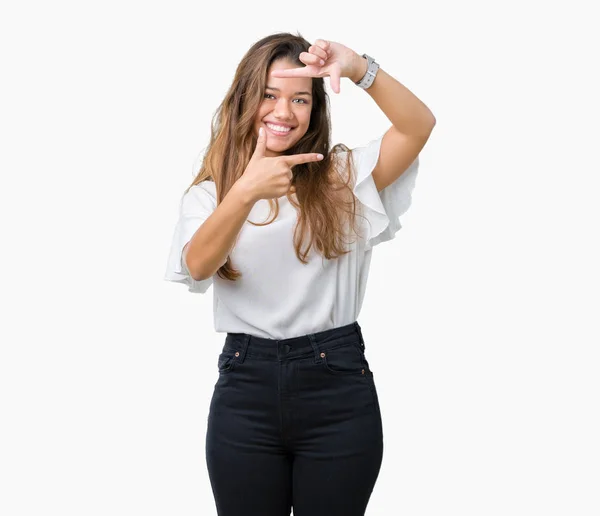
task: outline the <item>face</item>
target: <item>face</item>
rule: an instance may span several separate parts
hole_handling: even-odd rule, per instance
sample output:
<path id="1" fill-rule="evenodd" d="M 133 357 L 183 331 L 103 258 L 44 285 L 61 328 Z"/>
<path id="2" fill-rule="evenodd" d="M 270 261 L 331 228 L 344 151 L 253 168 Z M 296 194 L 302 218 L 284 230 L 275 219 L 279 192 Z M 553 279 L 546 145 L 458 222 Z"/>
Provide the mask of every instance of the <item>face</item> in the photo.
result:
<path id="1" fill-rule="evenodd" d="M 295 68 L 298 66 L 287 60 L 279 60 L 273 62 L 268 70 L 266 86 L 254 125 L 254 134 L 258 138 L 258 130 L 262 126 L 267 136 L 267 147 L 265 155 L 271 157 L 279 156 L 303 137 L 309 126 L 312 107 L 312 78 L 308 77 L 282 78 L 270 76 L 271 71 L 278 69 Z M 288 132 L 279 132 L 273 125 L 292 127 Z"/>

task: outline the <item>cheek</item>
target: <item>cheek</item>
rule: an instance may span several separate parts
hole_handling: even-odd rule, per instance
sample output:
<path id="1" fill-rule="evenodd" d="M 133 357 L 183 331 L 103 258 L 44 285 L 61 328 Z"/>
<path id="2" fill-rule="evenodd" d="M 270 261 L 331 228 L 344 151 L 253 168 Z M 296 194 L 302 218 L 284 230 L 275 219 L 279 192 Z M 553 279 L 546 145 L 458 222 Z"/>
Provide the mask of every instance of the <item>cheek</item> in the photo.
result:
<path id="1" fill-rule="evenodd" d="M 262 120 L 268 113 L 268 109 L 263 105 L 259 108 L 258 112 L 257 117 L 256 116 L 257 121 L 262 121 Z"/>

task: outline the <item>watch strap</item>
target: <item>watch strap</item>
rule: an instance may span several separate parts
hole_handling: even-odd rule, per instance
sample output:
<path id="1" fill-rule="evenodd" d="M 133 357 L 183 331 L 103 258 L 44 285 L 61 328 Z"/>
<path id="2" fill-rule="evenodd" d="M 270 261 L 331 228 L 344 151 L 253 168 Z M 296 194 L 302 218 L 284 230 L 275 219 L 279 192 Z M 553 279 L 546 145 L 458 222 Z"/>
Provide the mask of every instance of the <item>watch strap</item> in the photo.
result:
<path id="1" fill-rule="evenodd" d="M 368 65 L 367 71 L 361 80 L 355 83 L 358 86 L 364 89 L 368 89 L 373 83 L 375 79 L 377 72 L 379 68 L 379 64 L 370 56 L 366 54 L 363 54 L 362 57 L 367 59 Z"/>

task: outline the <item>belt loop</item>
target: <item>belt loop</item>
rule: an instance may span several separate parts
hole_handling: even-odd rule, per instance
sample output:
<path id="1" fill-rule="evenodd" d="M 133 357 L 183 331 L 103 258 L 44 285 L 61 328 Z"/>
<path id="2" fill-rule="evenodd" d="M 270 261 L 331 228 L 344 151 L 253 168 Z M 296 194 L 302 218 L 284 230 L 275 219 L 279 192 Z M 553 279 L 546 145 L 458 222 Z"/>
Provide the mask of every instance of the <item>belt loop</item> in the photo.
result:
<path id="1" fill-rule="evenodd" d="M 238 362 L 243 362 L 248 348 L 251 337 L 251 335 L 247 333 L 242 341 L 242 346 L 240 350 L 240 354 L 238 358 Z"/>
<path id="2" fill-rule="evenodd" d="M 356 320 L 354 324 L 359 336 L 360 340 L 360 344 L 362 349 L 364 349 L 365 348 L 364 339 L 363 337 L 361 328 L 358 322 Z"/>
<path id="3" fill-rule="evenodd" d="M 322 361 L 322 359 L 320 356 L 320 351 L 318 345 L 314 336 L 314 334 L 310 333 L 312 334 L 308 334 L 310 341 L 314 351 L 315 357 L 315 363 L 318 363 Z"/>

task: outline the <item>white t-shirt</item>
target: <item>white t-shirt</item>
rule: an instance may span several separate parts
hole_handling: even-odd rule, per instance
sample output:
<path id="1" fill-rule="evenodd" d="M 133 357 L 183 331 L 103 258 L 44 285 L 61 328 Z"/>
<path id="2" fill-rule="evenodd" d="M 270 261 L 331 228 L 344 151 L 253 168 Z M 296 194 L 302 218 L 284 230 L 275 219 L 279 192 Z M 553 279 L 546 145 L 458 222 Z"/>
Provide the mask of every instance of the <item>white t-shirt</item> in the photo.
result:
<path id="1" fill-rule="evenodd" d="M 401 226 L 399 219 L 409 208 L 418 170 L 419 158 L 393 183 L 378 192 L 371 174 L 377 162 L 383 135 L 364 146 L 352 149 L 356 169 L 353 176 L 356 180 L 353 189 L 360 210 L 359 225 L 363 235 L 362 239 L 351 233 L 349 240 L 357 241 L 346 248 L 352 252 L 335 259 L 327 260 L 311 248 L 306 265 L 299 261 L 295 253 L 293 235 L 297 213 L 285 195 L 279 198 L 280 212 L 274 222 L 265 226 L 255 226 L 246 222 L 230 255 L 235 268 L 243 275 L 235 281 L 223 279 L 216 275 L 198 282 L 190 276 L 182 256 L 183 247 L 217 206 L 215 183 L 209 180 L 192 187 L 181 199 L 179 219 L 175 228 L 164 280 L 186 284 L 189 292 L 204 293 L 213 284 L 213 310 L 215 332 L 246 333 L 256 336 L 280 340 L 317 332 L 349 324 L 357 320 L 365 293 L 371 259 L 372 248 L 379 243 L 393 239 Z M 261 199 L 255 203 L 248 217 L 253 223 L 269 220 L 269 200 Z M 339 157 L 345 162 L 347 152 L 342 152 Z"/>

